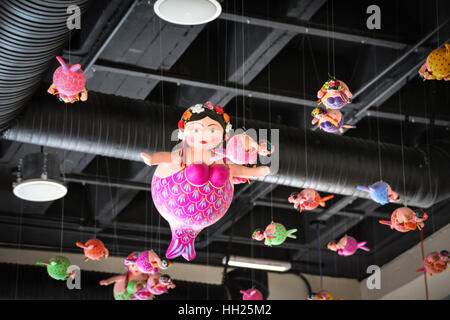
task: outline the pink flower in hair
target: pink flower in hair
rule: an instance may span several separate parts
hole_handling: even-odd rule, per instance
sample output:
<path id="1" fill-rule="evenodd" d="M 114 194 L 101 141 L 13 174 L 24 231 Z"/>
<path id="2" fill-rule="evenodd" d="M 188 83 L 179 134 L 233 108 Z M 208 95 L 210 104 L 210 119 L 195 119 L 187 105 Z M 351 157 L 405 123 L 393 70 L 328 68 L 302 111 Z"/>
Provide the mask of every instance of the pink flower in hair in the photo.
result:
<path id="1" fill-rule="evenodd" d="M 208 109 L 213 110 L 214 110 L 214 107 L 210 101 L 209 101 L 204 104 Z"/>

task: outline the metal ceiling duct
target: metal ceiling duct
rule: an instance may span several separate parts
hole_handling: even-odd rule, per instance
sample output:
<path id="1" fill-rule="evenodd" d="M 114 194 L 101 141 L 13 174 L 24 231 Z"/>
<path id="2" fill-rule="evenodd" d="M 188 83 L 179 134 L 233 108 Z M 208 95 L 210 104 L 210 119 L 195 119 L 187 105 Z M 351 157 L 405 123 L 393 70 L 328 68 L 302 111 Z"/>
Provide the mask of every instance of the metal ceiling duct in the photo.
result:
<path id="1" fill-rule="evenodd" d="M 305 138 L 305 129 L 279 126 L 279 162 L 277 174 L 265 177 L 263 181 L 291 187 L 295 190 L 302 188 L 313 188 L 319 191 L 368 198 L 367 193 L 356 189 L 356 185 L 368 185 L 380 179 L 379 172 L 381 167 L 383 180 L 389 182 L 393 189 L 400 193 L 400 197 L 407 198 L 407 205 L 427 208 L 435 203 L 450 197 L 450 170 L 442 170 L 450 165 L 450 148 L 447 141 L 428 149 L 404 147 L 402 156 L 402 146 L 383 143 L 350 137 L 311 131 L 307 131 Z M 11 128 L 4 132 L 3 138 L 9 140 L 136 161 L 141 161 L 140 151 L 153 152 L 171 149 L 175 142 L 171 142 L 171 136 L 183 111 L 177 108 L 112 95 L 90 92 L 89 101 L 65 106 L 43 89 L 29 102 L 27 111 Z M 246 128 L 270 128 L 268 123 L 246 120 Z M 233 128 L 242 126 L 240 119 L 232 119 Z M 382 163 L 379 162 L 378 148 L 380 148 Z M 308 164 L 306 171 L 305 159 Z"/>
<path id="2" fill-rule="evenodd" d="M 66 1 L 48 0 L 44 1 L 38 0 L 2 0 L 0 4 L 0 131 L 5 129 L 8 125 L 20 112 L 23 106 L 32 95 L 40 84 L 43 75 L 54 61 L 55 56 L 61 52 L 67 42 L 69 30 L 67 26 L 67 20 L 70 15 L 67 11 L 68 6 L 73 4 L 79 6 L 82 13 L 86 10 L 89 0 L 78 0 Z"/>

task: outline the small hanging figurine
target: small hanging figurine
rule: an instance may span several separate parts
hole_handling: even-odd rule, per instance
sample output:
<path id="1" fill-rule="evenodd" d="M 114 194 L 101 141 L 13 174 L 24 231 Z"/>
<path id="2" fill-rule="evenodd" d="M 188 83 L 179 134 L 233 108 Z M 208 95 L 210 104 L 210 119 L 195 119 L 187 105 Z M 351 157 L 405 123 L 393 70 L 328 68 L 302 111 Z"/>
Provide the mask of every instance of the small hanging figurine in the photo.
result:
<path id="1" fill-rule="evenodd" d="M 327 247 L 328 249 L 333 251 L 337 251 L 339 255 L 347 256 L 351 256 L 352 255 L 359 249 L 365 250 L 366 251 L 370 251 L 370 249 L 366 247 L 365 248 L 366 241 L 361 242 L 357 242 L 356 239 L 350 236 L 345 235 L 345 236 L 340 239 L 338 243 L 332 242 L 328 243 Z"/>
<path id="2" fill-rule="evenodd" d="M 65 257 L 61 256 L 57 256 L 47 261 L 39 261 L 35 264 L 42 265 L 46 265 L 47 267 L 47 271 L 50 277 L 57 280 L 65 280 L 69 277 L 74 277 L 75 275 L 75 270 L 68 274 L 68 269 L 70 265 L 70 260 Z"/>
<path id="3" fill-rule="evenodd" d="M 293 229 L 287 230 L 282 224 L 273 222 L 266 227 L 265 231 L 258 229 L 253 232 L 252 237 L 254 240 L 261 241 L 265 239 L 265 245 L 269 247 L 273 245 L 280 245 L 286 241 L 287 237 L 296 239 L 295 232 L 297 232 L 297 229 Z"/>
<path id="4" fill-rule="evenodd" d="M 306 188 L 308 189 L 304 189 L 299 193 L 292 193 L 288 199 L 289 202 L 294 204 L 294 208 L 299 210 L 301 212 L 304 210 L 308 210 L 308 211 L 316 209 L 319 206 L 324 207 L 327 200 L 334 198 L 334 195 L 331 195 L 321 198 L 318 192 L 313 189 Z"/>
<path id="5" fill-rule="evenodd" d="M 62 58 L 56 55 L 56 58 L 59 62 L 62 65 L 56 69 L 53 75 L 53 81 L 52 85 L 48 88 L 48 93 L 59 96 L 60 101 L 67 103 L 73 103 L 80 100 L 82 101 L 86 101 L 88 97 L 88 93 L 85 87 L 86 80 L 84 73 L 81 69 L 81 65 L 77 64 L 76 65 L 66 64 Z"/>
<path id="6" fill-rule="evenodd" d="M 323 102 L 326 108 L 333 109 L 340 109 L 347 104 L 351 103 L 352 94 L 349 89 L 347 85 L 342 81 L 334 79 L 329 79 L 331 80 L 327 81 L 317 93 L 318 100 L 319 106 Z"/>
<path id="7" fill-rule="evenodd" d="M 141 272 L 137 266 L 136 262 L 137 262 L 139 254 L 138 252 L 134 252 L 130 254 L 124 261 L 125 268 L 127 272 L 124 274 L 118 275 L 105 280 L 100 281 L 100 285 L 105 286 L 109 285 L 114 284 L 114 290 L 113 288 L 114 296 L 115 300 L 149 300 L 153 299 L 153 295 L 144 291 L 140 293 L 140 291 L 145 285 L 149 277 L 147 274 Z M 135 295 L 138 293 L 138 296 Z"/>
<path id="8" fill-rule="evenodd" d="M 423 81 L 432 79 L 450 81 L 450 44 L 445 44 L 443 48 L 439 48 L 432 51 L 427 58 L 426 62 L 422 66 L 418 72 L 423 79 Z"/>
<path id="9" fill-rule="evenodd" d="M 107 259 L 109 255 L 109 251 L 105 248 L 104 244 L 101 240 L 97 239 L 90 239 L 85 244 L 79 243 L 81 242 L 76 242 L 76 246 L 77 246 L 84 249 L 84 254 L 86 258 L 85 261 L 92 260 L 100 260 L 104 257 L 106 259 Z"/>
<path id="10" fill-rule="evenodd" d="M 418 272 L 427 272 L 431 277 L 434 273 L 435 274 L 441 273 L 447 269 L 447 265 L 450 261 L 449 255 L 449 251 L 444 250 L 439 253 L 435 252 L 433 252 L 427 255 L 423 261 L 424 263 L 424 267 L 417 270 L 415 271 Z"/>
<path id="11" fill-rule="evenodd" d="M 211 150 L 218 156 L 212 158 L 212 160 L 220 159 L 225 157 L 233 162 L 233 163 L 242 165 L 247 164 L 256 164 L 258 154 L 265 156 L 269 155 L 274 152 L 274 148 L 270 142 L 263 141 L 260 146 L 253 138 L 244 133 L 235 135 L 226 141 L 226 149 L 215 149 Z"/>
<path id="12" fill-rule="evenodd" d="M 337 300 L 335 299 L 333 299 L 333 297 L 330 292 L 329 292 L 325 290 L 321 290 L 315 294 L 313 294 L 308 297 L 307 296 L 307 300 Z M 342 300 L 343 299 L 336 299 L 338 300 Z"/>
<path id="13" fill-rule="evenodd" d="M 267 156 L 274 152 L 274 146 L 270 142 L 264 141 L 260 145 L 246 133 L 235 135 L 226 141 L 226 149 L 215 149 L 211 150 L 217 155 L 210 159 L 214 161 L 219 159 L 226 158 L 236 164 L 243 165 L 253 165 L 254 168 L 257 161 L 257 155 Z M 249 179 L 238 177 L 233 177 L 233 183 L 237 184 L 249 182 L 250 183 Z"/>
<path id="14" fill-rule="evenodd" d="M 155 273 L 157 274 L 150 275 L 143 290 L 148 290 L 151 294 L 156 295 L 160 295 L 166 293 L 168 293 L 168 289 L 173 289 L 176 287 L 169 275 L 163 275 L 159 273 Z"/>
<path id="15" fill-rule="evenodd" d="M 315 108 L 311 114 L 313 117 L 312 123 L 313 125 L 317 123 L 320 129 L 330 133 L 334 133 L 338 131 L 342 133 L 344 132 L 344 128 L 355 128 L 357 127 L 352 125 L 344 124 L 344 119 L 342 113 L 338 110 L 331 109 L 327 110 L 323 108 Z"/>
<path id="16" fill-rule="evenodd" d="M 141 272 L 148 274 L 155 274 L 158 272 L 159 268 L 164 269 L 166 269 L 172 265 L 172 264 L 169 260 L 161 259 L 158 256 L 153 250 L 149 250 L 151 251 L 145 251 L 139 254 L 139 256 L 136 262 L 137 266 Z"/>
<path id="17" fill-rule="evenodd" d="M 405 206 L 397 209 L 392 213 L 391 217 L 391 221 L 386 221 L 382 220 L 378 221 L 382 224 L 389 225 L 391 229 L 395 229 L 400 232 L 406 232 L 414 230 L 418 227 L 420 231 L 424 226 L 424 221 L 428 219 L 428 215 L 421 209 L 413 210 Z"/>
<path id="18" fill-rule="evenodd" d="M 158 165 L 153 176 L 151 189 L 153 202 L 159 213 L 169 223 L 172 233 L 172 240 L 166 253 L 167 259 L 173 259 L 181 255 L 189 262 L 196 257 L 194 242 L 198 234 L 206 227 L 213 225 L 225 215 L 232 201 L 234 190 L 233 177 L 253 179 L 270 174 L 270 167 L 264 166 L 251 168 L 236 164 L 226 163 L 226 158 L 219 161 L 211 161 L 214 156 L 212 149 L 220 148 L 231 129 L 230 116 L 219 106 L 214 107 L 209 101 L 204 104 L 197 104 L 187 109 L 178 124 L 179 134 L 181 148 L 173 152 L 158 152 L 151 155 L 140 153 L 146 165 Z"/>
<path id="19" fill-rule="evenodd" d="M 261 292 L 257 289 L 249 289 L 247 290 L 240 290 L 240 293 L 243 294 L 242 300 L 263 300 L 263 296 Z"/>
<path id="20" fill-rule="evenodd" d="M 372 200 L 382 205 L 384 205 L 390 202 L 396 202 L 400 199 L 398 193 L 394 192 L 388 184 L 382 181 L 380 181 L 375 183 L 370 186 L 357 186 L 357 189 L 368 192 Z"/>

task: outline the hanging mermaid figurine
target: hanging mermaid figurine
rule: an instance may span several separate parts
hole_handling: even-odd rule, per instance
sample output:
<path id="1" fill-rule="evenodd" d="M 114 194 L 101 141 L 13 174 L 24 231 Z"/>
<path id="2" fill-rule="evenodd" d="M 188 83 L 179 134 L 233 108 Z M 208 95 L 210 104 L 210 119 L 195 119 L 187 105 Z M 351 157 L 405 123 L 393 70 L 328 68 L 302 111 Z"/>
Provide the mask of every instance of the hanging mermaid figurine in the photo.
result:
<path id="1" fill-rule="evenodd" d="M 437 274 L 442 272 L 445 271 L 450 260 L 449 256 L 449 252 L 446 250 L 444 250 L 439 253 L 437 252 L 433 252 L 427 255 L 423 261 L 424 265 L 423 267 L 415 271 L 418 272 L 425 272 L 432 276 L 433 274 Z"/>
<path id="2" fill-rule="evenodd" d="M 253 179 L 270 174 L 270 167 L 264 166 L 250 168 L 245 166 L 234 164 L 227 164 L 225 158 L 215 162 L 210 159 L 214 157 L 212 149 L 221 148 L 224 140 L 231 129 L 230 118 L 220 106 L 215 107 L 208 101 L 207 103 L 195 105 L 186 110 L 178 124 L 179 137 L 182 141 L 181 148 L 173 152 L 158 152 L 151 155 L 140 153 L 146 165 L 158 165 L 154 174 L 151 187 L 153 201 L 158 211 L 169 224 L 172 232 L 172 240 L 166 252 L 167 259 L 173 259 L 181 255 L 190 262 L 196 256 L 194 243 L 195 239 L 201 230 L 215 223 L 225 215 L 231 203 L 234 189 L 232 180 L 234 176 L 249 179 Z"/>
<path id="3" fill-rule="evenodd" d="M 361 242 L 356 242 L 358 241 L 354 238 L 346 235 L 340 239 L 338 243 L 332 242 L 328 243 L 327 247 L 328 249 L 333 251 L 337 251 L 339 255 L 348 256 L 350 256 L 354 254 L 359 249 L 361 249 L 365 251 L 369 251 L 371 250 L 364 245 L 368 242 L 365 241 Z"/>
<path id="4" fill-rule="evenodd" d="M 326 290 L 320 290 L 320 291 L 307 297 L 307 300 L 343 300 L 341 299 L 334 299 L 331 293 Z"/>
<path id="5" fill-rule="evenodd" d="M 424 227 L 424 221 L 428 219 L 428 215 L 421 209 L 413 210 L 405 206 L 397 209 L 392 213 L 391 217 L 391 221 L 380 220 L 379 223 L 390 226 L 391 228 L 396 230 L 400 232 L 406 232 L 414 230 L 417 228 L 420 230 Z"/>
<path id="6" fill-rule="evenodd" d="M 211 150 L 217 155 L 212 158 L 212 160 L 216 160 L 226 158 L 236 164 L 243 165 L 255 165 L 257 162 L 257 155 L 267 156 L 274 152 L 274 146 L 270 142 L 264 141 L 260 145 L 251 137 L 245 133 L 241 134 L 237 134 L 228 139 L 226 145 L 226 149 L 215 149 Z M 233 183 L 236 184 L 250 182 L 248 179 L 237 177 L 233 177 Z"/>
<path id="7" fill-rule="evenodd" d="M 54 71 L 53 78 L 53 82 L 47 91 L 51 94 L 58 95 L 60 101 L 67 103 L 73 103 L 80 100 L 85 102 L 88 98 L 88 93 L 85 87 L 86 80 L 84 73 L 81 69 L 81 66 L 78 64 L 74 65 L 66 64 L 62 58 L 58 56 L 55 57 L 61 65 Z"/>
<path id="8" fill-rule="evenodd" d="M 303 189 L 300 193 L 296 192 L 292 193 L 288 199 L 289 202 L 294 204 L 294 208 L 299 210 L 301 212 L 304 210 L 308 210 L 308 211 L 316 209 L 320 205 L 321 207 L 325 207 L 325 202 L 330 199 L 334 198 L 334 195 L 330 195 L 322 198 L 316 190 L 307 188 L 308 189 Z"/>
<path id="9" fill-rule="evenodd" d="M 424 81 L 432 79 L 433 80 L 441 80 L 450 81 L 450 44 L 445 44 L 443 48 L 439 48 L 432 51 L 427 58 L 426 61 L 419 70 L 418 72 Z"/>
<path id="10" fill-rule="evenodd" d="M 311 114 L 313 117 L 312 123 L 313 125 L 317 123 L 320 129 L 330 133 L 334 133 L 338 131 L 342 133 L 344 132 L 344 128 L 355 128 L 357 127 L 352 125 L 344 124 L 344 119 L 342 114 L 339 110 L 329 109 L 327 110 L 323 108 L 315 108 Z"/>
<path id="11" fill-rule="evenodd" d="M 357 189 L 368 192 L 372 200 L 382 205 L 392 202 L 399 202 L 399 197 L 398 193 L 394 192 L 388 184 L 382 181 L 380 181 L 368 186 L 357 186 Z"/>
<path id="12" fill-rule="evenodd" d="M 322 102 L 328 109 L 340 109 L 351 102 L 352 94 L 349 89 L 347 85 L 342 81 L 334 79 L 331 79 L 327 81 L 317 93 L 318 101 L 319 106 Z"/>
<path id="13" fill-rule="evenodd" d="M 139 252 L 132 252 L 124 261 L 125 268 L 127 272 L 124 274 L 118 275 L 105 280 L 100 281 L 100 285 L 106 286 L 114 284 L 114 296 L 115 300 L 149 300 L 153 299 L 153 295 L 151 293 L 140 290 L 145 286 L 148 279 L 149 275 L 140 271 L 137 265 L 137 261 L 139 256 Z M 162 267 L 160 258 L 156 259 L 158 266 Z"/>
<path id="14" fill-rule="evenodd" d="M 287 230 L 283 225 L 279 223 L 271 222 L 264 231 L 260 229 L 255 230 L 252 235 L 252 239 L 259 241 L 265 240 L 264 244 L 269 247 L 273 245 L 280 245 L 285 242 L 288 237 L 296 239 L 296 235 L 293 234 L 298 230 L 294 229 Z"/>
<path id="15" fill-rule="evenodd" d="M 257 289 L 248 289 L 246 290 L 240 290 L 240 293 L 243 295 L 242 300 L 263 300 L 263 296 L 261 292 Z"/>

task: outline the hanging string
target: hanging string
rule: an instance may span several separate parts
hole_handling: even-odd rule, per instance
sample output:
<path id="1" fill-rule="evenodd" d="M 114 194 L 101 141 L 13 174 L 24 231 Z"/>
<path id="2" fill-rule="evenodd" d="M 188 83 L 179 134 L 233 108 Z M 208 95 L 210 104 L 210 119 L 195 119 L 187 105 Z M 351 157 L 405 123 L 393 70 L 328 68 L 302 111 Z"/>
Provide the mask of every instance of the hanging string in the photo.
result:
<path id="1" fill-rule="evenodd" d="M 307 117 L 306 110 L 306 106 L 304 106 L 303 109 L 304 131 L 304 137 L 305 153 L 304 151 L 305 159 L 305 181 L 309 180 L 308 179 L 308 153 L 307 136 L 307 132 L 308 132 L 306 123 Z M 303 95 L 303 99 L 307 100 L 306 99 L 306 81 L 305 62 L 305 53 L 304 49 L 305 45 L 305 40 L 306 36 L 303 36 L 302 43 L 302 79 Z"/>
<path id="2" fill-rule="evenodd" d="M 382 181 L 382 160 L 381 153 L 380 130 L 379 119 L 379 115 L 378 112 L 376 116 L 377 136 L 377 149 L 378 153 L 379 171 L 380 181 Z M 376 47 L 374 47 L 374 74 L 378 73 L 377 72 L 377 62 Z M 376 97 L 378 97 L 378 82 L 376 82 L 375 85 L 375 89 Z"/>
<path id="3" fill-rule="evenodd" d="M 18 283 L 20 267 L 19 260 L 20 253 L 21 247 L 22 227 L 23 207 L 23 201 L 25 200 L 18 200 L 20 204 L 19 228 L 18 237 L 18 243 L 16 253 L 16 273 L 15 286 L 15 290 L 14 299 L 17 300 L 18 298 Z M 19 160 L 19 164 L 21 167 L 21 160 Z M 21 168 L 18 169 L 21 170 Z"/>
<path id="4" fill-rule="evenodd" d="M 331 14 L 332 32 L 332 54 L 333 72 L 333 78 L 335 78 L 335 49 L 334 42 L 335 44 L 334 37 L 334 2 L 335 1 L 331 0 Z"/>
<path id="5" fill-rule="evenodd" d="M 108 188 L 112 205 L 111 217 L 112 217 L 114 236 L 114 247 L 117 255 L 121 254 L 120 253 L 119 244 L 117 233 L 117 215 L 118 215 L 116 207 L 116 203 L 115 199 L 113 199 L 112 189 L 110 181 L 110 174 L 109 167 L 108 158 L 105 158 L 105 165 L 108 184 Z M 117 192 L 115 197 L 116 199 L 117 197 Z"/>
<path id="6" fill-rule="evenodd" d="M 316 225 L 317 233 L 317 245 L 318 255 L 319 265 L 320 283 L 320 289 L 323 289 L 323 280 L 322 269 L 321 250 L 320 230 L 320 225 L 318 224 Z"/>
<path id="7" fill-rule="evenodd" d="M 420 231 L 421 250 L 422 257 L 422 261 L 424 261 L 425 257 L 424 250 L 424 246 L 423 239 L 424 233 L 423 229 L 425 228 L 421 228 Z M 425 290 L 426 294 L 426 300 L 429 300 L 428 286 L 427 281 L 427 273 L 425 269 L 423 273 L 424 275 Z"/>
<path id="8" fill-rule="evenodd" d="M 163 146 L 163 150 L 166 150 L 166 145 L 165 140 L 166 142 L 165 127 L 165 111 L 164 90 L 164 83 L 165 82 L 161 81 L 161 97 L 162 121 L 162 125 L 163 135 L 162 140 Z M 161 250 L 161 216 L 159 213 L 158 218 L 158 254 L 160 254 Z M 157 19 L 159 22 L 159 35 L 160 33 L 159 41 L 160 61 L 162 61 L 162 29 L 161 27 L 162 19 Z M 162 77 L 162 66 L 160 69 L 161 75 Z"/>

